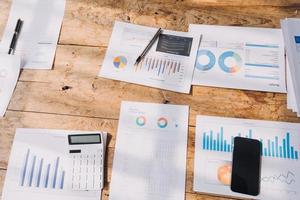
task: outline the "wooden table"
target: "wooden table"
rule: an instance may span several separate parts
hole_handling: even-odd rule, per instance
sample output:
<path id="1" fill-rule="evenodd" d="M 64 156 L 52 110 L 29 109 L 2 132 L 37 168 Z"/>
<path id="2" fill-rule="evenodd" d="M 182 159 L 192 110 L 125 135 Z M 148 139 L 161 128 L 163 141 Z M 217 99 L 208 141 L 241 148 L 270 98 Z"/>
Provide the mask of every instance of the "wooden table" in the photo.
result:
<path id="1" fill-rule="evenodd" d="M 190 105 L 189 137 L 188 144 L 186 193 L 186 200 L 223 199 L 219 197 L 197 194 L 192 190 L 193 180 L 193 166 L 195 119 L 197 114 L 229 117 L 233 117 L 294 122 L 300 122 L 296 115 L 286 108 L 286 94 L 280 94 L 194 86 L 189 95 L 166 91 L 97 77 L 98 72 L 101 66 L 111 33 L 114 20 L 120 20 L 145 25 L 181 31 L 187 31 L 189 23 L 263 27 L 280 27 L 279 20 L 286 17 L 300 17 L 300 0 L 160 0 L 67 0 L 66 10 L 54 63 L 53 70 L 49 71 L 37 70 L 22 70 L 20 77 L 5 118 L 0 119 L 0 197 L 7 167 L 10 150 L 16 128 L 22 127 L 33 128 L 67 129 L 82 130 L 106 130 L 112 135 L 112 139 L 108 145 L 108 158 L 106 164 L 107 169 L 103 200 L 108 199 L 114 148 L 121 100 L 126 100 L 148 102 Z M 11 0 L 0 0 L 0 35 L 2 35 L 8 17 Z M 71 86 L 64 90 L 64 86 Z"/>

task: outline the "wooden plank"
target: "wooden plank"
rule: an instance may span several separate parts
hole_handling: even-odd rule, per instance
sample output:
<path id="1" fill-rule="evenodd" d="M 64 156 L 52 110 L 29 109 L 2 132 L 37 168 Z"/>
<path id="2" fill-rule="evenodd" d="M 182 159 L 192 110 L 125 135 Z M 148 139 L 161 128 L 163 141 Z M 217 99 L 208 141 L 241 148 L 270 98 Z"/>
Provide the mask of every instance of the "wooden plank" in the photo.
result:
<path id="1" fill-rule="evenodd" d="M 164 91 L 110 80 L 99 79 L 91 82 L 80 80 L 78 82 L 66 81 L 64 83 L 51 83 L 23 82 L 19 82 L 16 89 L 15 94 L 8 109 L 13 110 L 37 112 L 56 113 L 72 115 L 118 119 L 120 106 L 122 100 L 162 103 L 167 102 L 173 104 L 185 104 L 190 105 L 190 125 L 194 126 L 196 115 L 207 115 L 244 118 L 282 121 L 295 122 L 299 122 L 299 118 L 287 108 L 286 101 L 286 95 L 280 94 L 265 93 L 202 87 L 196 87 L 201 93 L 199 94 L 187 95 Z M 63 92 L 61 88 L 65 85 L 71 86 L 73 88 Z M 31 91 L 26 94 L 22 91 Z"/>
<path id="2" fill-rule="evenodd" d="M 56 113 L 70 115 L 106 118 L 118 119 L 120 106 L 122 100 L 126 100 L 159 103 L 167 103 L 184 105 L 186 104 L 190 106 L 190 125 L 194 126 L 196 115 L 207 115 L 233 117 L 298 122 L 300 121 L 293 112 L 287 109 L 286 98 L 286 94 L 277 94 L 261 92 L 226 89 L 207 87 L 193 86 L 191 94 L 181 94 L 118 81 L 109 80 L 97 77 L 98 72 L 102 63 L 105 53 L 105 48 L 74 46 L 60 45 L 57 50 L 57 54 L 53 71 L 33 70 L 24 70 L 22 73 L 13 97 L 9 106 L 10 110 L 35 112 Z M 67 85 L 72 88 L 64 91 L 62 87 Z"/>
<path id="3" fill-rule="evenodd" d="M 184 199 L 189 200 L 229 200 L 232 198 L 223 197 L 219 197 L 210 195 L 206 195 L 194 193 L 186 193 L 186 198 Z"/>
<path id="4" fill-rule="evenodd" d="M 0 169 L 0 199 L 1 199 L 3 187 L 5 178 L 6 170 L 4 170 Z"/>
<path id="5" fill-rule="evenodd" d="M 257 0 L 182 0 L 184 1 L 179 1 L 180 3 L 178 4 L 182 4 L 187 5 L 193 7 L 202 7 L 203 5 L 208 6 L 206 5 L 213 6 L 237 6 L 241 7 L 246 6 L 280 6 L 287 7 L 294 6 L 298 6 L 300 5 L 299 1 L 295 0 L 286 0 L 288 1 L 280 0 L 263 0 L 265 1 Z M 157 0 L 160 1 L 162 0 Z"/>
<path id="6" fill-rule="evenodd" d="M 251 119 L 280 121 L 295 122 L 299 122 L 299 120 L 294 113 L 287 109 L 286 94 L 278 94 L 261 92 L 226 89 L 206 87 L 193 87 L 192 95 L 182 95 L 181 98 L 176 98 L 176 93 L 166 92 L 164 97 L 172 103 L 177 104 L 185 102 L 190 105 L 190 125 L 195 125 L 196 115 L 202 114 L 203 115 L 207 115 L 229 117 L 246 118 Z"/>
<path id="7" fill-rule="evenodd" d="M 116 3 L 113 1 L 104 2 L 104 1 L 95 2 L 85 1 L 77 1 L 76 4 L 71 1 L 68 2 L 59 44 L 75 44 L 95 46 L 107 46 L 110 36 L 113 24 L 115 20 L 119 20 L 139 24 L 152 26 L 181 31 L 187 31 L 189 23 L 210 24 L 230 25 L 241 26 L 270 27 L 279 27 L 280 19 L 287 17 L 299 17 L 300 15 L 297 11 L 300 8 L 298 4 L 289 7 L 257 6 L 244 7 L 236 6 L 231 6 L 236 2 L 252 2 L 250 1 L 227 1 L 227 6 L 202 6 L 201 1 L 198 3 L 191 3 L 188 1 L 174 3 L 173 1 L 139 1 L 126 0 Z M 212 5 L 217 5 L 218 0 Z M 197 5 L 199 7 L 192 7 Z"/>
<path id="8" fill-rule="evenodd" d="M 2 35 L 6 25 L 6 22 L 8 18 L 10 8 L 10 4 L 9 0 L 1 0 L 0 5 L 0 11 L 1 9 L 0 16 L 0 40 L 1 42 Z"/>

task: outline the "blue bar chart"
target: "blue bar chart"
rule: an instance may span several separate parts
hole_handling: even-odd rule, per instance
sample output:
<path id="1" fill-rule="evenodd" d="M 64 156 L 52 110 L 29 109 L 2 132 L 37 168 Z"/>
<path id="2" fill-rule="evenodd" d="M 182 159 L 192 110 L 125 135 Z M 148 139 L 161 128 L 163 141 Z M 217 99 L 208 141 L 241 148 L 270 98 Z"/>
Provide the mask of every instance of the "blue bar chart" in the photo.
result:
<path id="1" fill-rule="evenodd" d="M 299 158 L 298 150 L 292 145 L 291 134 L 288 132 L 286 132 L 284 137 L 280 139 L 278 136 L 266 140 L 262 139 L 258 139 L 262 144 L 262 150 L 261 152 L 262 156 L 267 157 L 282 158 L 287 159 L 298 160 Z M 234 144 L 234 136 L 229 139 L 225 139 L 224 134 L 224 128 L 220 126 L 220 131 L 215 133 L 212 129 L 208 132 L 203 132 L 202 139 L 202 146 L 203 150 L 215 151 L 222 152 L 232 152 Z M 249 128 L 249 131 L 245 134 L 237 133 L 235 136 L 245 137 L 248 138 L 252 138 L 253 130 Z"/>
<path id="2" fill-rule="evenodd" d="M 60 162 L 60 157 L 57 157 L 54 162 L 46 162 L 44 158 L 36 156 L 29 148 L 24 156 L 23 163 L 21 167 L 20 177 L 19 184 L 22 187 L 29 187 L 49 189 L 63 189 L 64 187 L 65 174 L 67 173 L 62 168 Z"/>

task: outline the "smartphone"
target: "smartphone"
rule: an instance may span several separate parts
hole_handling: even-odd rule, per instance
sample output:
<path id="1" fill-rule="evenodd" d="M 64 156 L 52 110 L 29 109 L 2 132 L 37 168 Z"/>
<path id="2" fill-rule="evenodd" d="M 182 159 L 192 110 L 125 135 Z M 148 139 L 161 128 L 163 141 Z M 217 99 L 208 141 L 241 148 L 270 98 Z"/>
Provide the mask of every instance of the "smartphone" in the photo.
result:
<path id="1" fill-rule="evenodd" d="M 249 195 L 257 196 L 260 192 L 260 182 L 261 160 L 261 142 L 257 140 L 253 139 L 239 137 L 235 137 L 234 140 L 233 159 L 232 166 L 231 189 L 232 191 Z"/>

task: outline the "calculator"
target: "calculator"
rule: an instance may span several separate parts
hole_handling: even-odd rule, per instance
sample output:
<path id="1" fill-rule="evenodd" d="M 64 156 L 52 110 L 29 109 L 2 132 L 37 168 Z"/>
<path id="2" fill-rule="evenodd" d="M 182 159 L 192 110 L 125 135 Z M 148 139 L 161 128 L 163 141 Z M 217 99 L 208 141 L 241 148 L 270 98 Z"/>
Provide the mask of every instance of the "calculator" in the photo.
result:
<path id="1" fill-rule="evenodd" d="M 103 188 L 104 152 L 104 148 L 103 133 L 98 133 L 94 134 L 80 134 L 68 135 L 69 151 L 69 155 L 71 167 L 71 184 L 72 190 L 84 190 L 82 191 L 91 190 L 99 190 Z"/>

